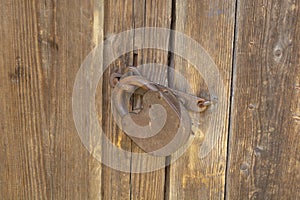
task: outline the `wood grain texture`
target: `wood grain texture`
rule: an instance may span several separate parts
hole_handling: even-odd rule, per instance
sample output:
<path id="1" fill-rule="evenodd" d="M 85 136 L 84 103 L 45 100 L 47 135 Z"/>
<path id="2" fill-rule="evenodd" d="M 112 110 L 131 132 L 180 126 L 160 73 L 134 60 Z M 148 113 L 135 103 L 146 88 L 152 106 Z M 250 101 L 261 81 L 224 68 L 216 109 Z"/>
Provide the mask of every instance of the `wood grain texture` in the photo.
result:
<path id="1" fill-rule="evenodd" d="M 171 28 L 171 8 L 172 4 L 171 0 L 163 1 L 157 0 L 149 1 L 144 0 L 140 1 L 134 1 L 134 28 L 151 27 L 156 27 Z M 131 173 L 131 199 L 142 200 L 148 200 L 164 199 L 165 181 L 165 168 L 163 168 L 153 172 L 145 173 Z M 134 60 L 133 64 L 143 69 L 142 71 L 143 75 L 156 82 L 167 83 L 168 75 L 167 76 L 168 56 L 168 51 L 160 51 L 156 49 L 143 49 L 134 52 Z M 144 166 L 150 164 L 144 163 L 141 159 L 136 161 L 132 159 L 132 166 Z M 137 152 L 144 153 L 135 143 L 132 143 L 132 151 Z M 158 162 L 160 161 L 165 162 L 165 157 L 157 158 Z M 164 65 L 162 68 L 155 67 L 155 64 Z M 149 64 L 154 63 L 147 67 L 145 65 Z"/>
<path id="2" fill-rule="evenodd" d="M 1 166 L 1 199 L 78 199 L 99 198 L 96 188 L 100 187 L 99 174 L 100 165 L 88 152 L 81 143 L 76 131 L 72 118 L 71 103 L 73 84 L 76 73 L 85 56 L 92 49 L 92 28 L 94 3 L 90 2 L 74 1 L 63 2 L 47 1 L 40 2 L 32 1 L 1 1 L 1 46 L 6 47 L 1 49 L 1 104 L 2 117 L 1 122 L 1 159 L 5 164 Z"/>
<path id="3" fill-rule="evenodd" d="M 91 0 L 45 1 L 0 0 L 0 160 L 0 199 L 180 199 L 300 199 L 300 157 L 298 152 L 300 148 L 300 69 L 300 4 L 298 0 L 251 0 L 231 0 L 227 1 L 211 0 L 165 0 Z M 224 80 L 226 93 L 225 105 L 227 109 L 223 119 L 225 124 L 218 142 L 210 154 L 204 159 L 198 159 L 199 147 L 203 144 L 208 117 L 205 113 L 198 116 L 202 131 L 195 133 L 194 140 L 189 149 L 175 162 L 168 167 L 153 172 L 140 174 L 120 172 L 108 167 L 96 160 L 84 146 L 79 137 L 73 121 L 72 110 L 72 93 L 76 74 L 83 60 L 92 49 L 105 38 L 129 29 L 148 26 L 170 28 L 184 33 L 200 43 L 216 63 Z M 152 49 L 144 49 L 126 54 L 113 61 L 98 85 L 96 97 L 96 104 L 100 122 L 107 137 L 118 147 L 128 151 L 143 152 L 132 140 L 119 129 L 113 119 L 110 106 L 112 88 L 108 85 L 109 77 L 114 68 L 124 68 L 129 65 L 142 65 L 152 63 L 170 66 L 186 77 L 190 85 L 189 90 L 173 76 L 170 69 L 144 70 L 144 74 L 151 79 L 198 96 L 208 98 L 210 94 L 207 85 L 191 63 L 169 52 Z M 171 34 L 168 46 L 173 47 L 177 42 Z M 144 166 L 142 162 L 131 161 L 131 167 Z M 136 42 L 119 48 L 132 49 Z M 187 49 L 189 54 L 194 55 L 193 49 Z"/>
<path id="4" fill-rule="evenodd" d="M 234 98 L 231 117 L 232 121 L 230 142 L 228 179 L 227 184 L 227 199 L 300 199 L 300 165 L 299 152 L 300 144 L 299 135 L 300 131 L 299 126 L 299 105 L 300 48 L 300 22 L 299 1 L 260 1 L 256 0 L 252 1 L 240 0 L 238 8 L 237 36 L 234 71 Z"/>
<path id="5" fill-rule="evenodd" d="M 102 100 L 102 115 L 103 119 L 102 128 L 107 138 L 115 145 L 119 148 L 129 151 L 131 150 L 131 140 L 125 133 L 120 130 L 114 120 L 111 110 L 111 96 L 112 88 L 109 83 L 110 76 L 113 71 L 117 69 L 123 69 L 127 66 L 132 64 L 132 51 L 115 60 L 106 70 L 103 75 Z M 104 40 L 113 34 L 117 34 L 123 31 L 133 28 L 133 0 L 126 0 L 124 1 L 105 1 L 104 8 Z M 129 173 L 118 171 L 102 164 L 102 186 L 101 190 L 103 199 L 130 199 L 130 183 L 131 177 Z M 119 47 L 128 50 L 132 49 L 133 43 Z M 104 49 L 104 52 L 110 50 Z M 127 39 L 132 40 L 132 37 Z"/>
<path id="6" fill-rule="evenodd" d="M 105 25 L 104 27 L 105 33 L 108 37 L 112 34 L 116 34 L 130 29 L 143 27 L 146 26 L 155 26 L 169 28 L 171 20 L 171 1 L 162 2 L 164 1 L 118 1 L 114 2 L 106 2 L 105 7 Z M 132 174 L 120 172 L 107 167 L 103 167 L 102 176 L 102 191 L 104 199 L 163 199 L 164 195 L 164 182 L 165 178 L 163 169 L 154 172 L 141 174 Z M 150 63 L 160 63 L 164 65 L 168 65 L 168 52 L 165 52 L 153 50 L 137 50 L 139 51 L 129 53 L 121 57 L 114 62 L 109 70 L 108 69 L 104 76 L 103 99 L 104 105 L 110 105 L 111 88 L 108 83 L 110 74 L 114 68 L 123 69 L 128 66 L 136 65 L 137 66 Z M 131 142 L 130 138 L 121 131 L 117 127 L 111 114 L 110 106 L 105 106 L 103 109 L 103 114 L 106 119 L 103 123 L 104 130 L 112 142 L 120 148 L 128 151 L 139 152 L 143 152 L 135 143 Z M 155 74 L 155 79 L 163 78 L 167 78 L 167 76 L 163 77 L 158 71 L 152 73 L 147 71 L 147 74 Z M 132 161 L 131 165 L 137 166 L 142 165 L 142 163 Z M 123 48 L 131 48 L 135 45 L 133 41 L 132 46 L 128 46 Z"/>
<path id="7" fill-rule="evenodd" d="M 215 62 L 224 80 L 224 85 L 226 93 L 225 102 L 218 102 L 225 104 L 227 109 L 222 120 L 228 123 L 228 114 L 230 91 L 231 70 L 233 46 L 235 1 L 198 1 L 196 0 L 192 1 L 176 0 L 176 9 L 175 30 L 182 32 L 194 39 L 207 51 Z M 170 177 L 168 193 L 168 199 L 223 199 L 224 195 L 227 142 L 227 125 L 223 128 L 217 143 L 211 153 L 202 160 L 198 156 L 200 147 L 206 134 L 214 134 L 215 129 L 210 133 L 205 133 L 206 126 L 209 122 L 204 113 L 197 119 L 201 124 L 202 132 L 195 133 L 193 142 L 187 151 L 174 163 L 170 167 Z M 209 97 L 209 92 L 203 79 L 193 65 L 180 57 L 174 55 L 172 66 L 180 73 L 185 76 L 191 86 L 189 92 L 195 95 L 207 98 Z M 175 79 L 173 83 L 173 87 L 183 90 L 188 89 L 182 87 L 182 83 Z M 192 55 L 195 54 L 193 49 L 187 48 L 188 53 Z M 175 45 L 181 41 L 174 41 Z"/>
<path id="8" fill-rule="evenodd" d="M 2 115 L 1 120 L 1 157 L 3 165 L 1 164 L 1 191 L 2 198 L 12 199 L 23 198 L 46 198 L 48 195 L 46 189 L 50 187 L 47 177 L 47 167 L 45 162 L 41 158 L 49 152 L 44 150 L 44 144 L 50 143 L 49 139 L 43 139 L 44 130 L 48 128 L 44 112 L 44 107 L 42 103 L 41 86 L 38 84 L 43 81 L 41 76 L 39 76 L 40 68 L 39 64 L 37 64 L 38 56 L 36 52 L 37 42 L 34 36 L 37 31 L 36 23 L 31 22 L 37 18 L 31 14 L 29 18 L 23 18 L 23 15 L 29 14 L 25 12 L 25 7 L 35 10 L 34 5 L 21 2 L 14 3 L 7 1 L 1 7 L 1 43 L 5 48 L 1 48 L 1 99 L 3 104 L 1 106 Z"/>

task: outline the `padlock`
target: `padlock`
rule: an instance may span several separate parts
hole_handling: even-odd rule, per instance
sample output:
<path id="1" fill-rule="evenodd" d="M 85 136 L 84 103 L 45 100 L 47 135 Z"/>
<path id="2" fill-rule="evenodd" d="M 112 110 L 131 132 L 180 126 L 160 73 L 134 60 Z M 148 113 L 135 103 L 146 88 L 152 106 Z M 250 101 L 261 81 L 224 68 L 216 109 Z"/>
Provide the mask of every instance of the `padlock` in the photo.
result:
<path id="1" fill-rule="evenodd" d="M 113 91 L 112 100 L 113 114 L 118 124 L 127 135 L 142 149 L 147 153 L 157 156 L 168 156 L 175 152 L 183 145 L 187 142 L 191 134 L 191 126 L 188 112 L 178 99 L 169 88 L 153 83 L 140 76 L 128 76 L 119 80 Z M 136 113 L 128 111 L 128 104 L 130 97 L 134 92 L 138 92 L 142 97 L 142 109 Z"/>

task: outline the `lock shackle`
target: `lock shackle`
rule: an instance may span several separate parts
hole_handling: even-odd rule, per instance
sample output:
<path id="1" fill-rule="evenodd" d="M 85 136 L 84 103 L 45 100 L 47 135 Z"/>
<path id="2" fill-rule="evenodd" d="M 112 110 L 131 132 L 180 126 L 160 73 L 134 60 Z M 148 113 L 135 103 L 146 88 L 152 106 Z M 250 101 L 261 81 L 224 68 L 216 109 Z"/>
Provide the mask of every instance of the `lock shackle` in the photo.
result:
<path id="1" fill-rule="evenodd" d="M 129 113 L 127 106 L 127 101 L 128 103 L 131 95 L 131 94 L 135 92 L 138 88 L 142 88 L 146 92 L 150 90 L 153 91 L 158 91 L 158 89 L 156 85 L 144 78 L 140 76 L 129 76 L 121 79 L 120 80 L 116 85 L 113 91 L 112 99 L 114 106 L 121 117 L 123 117 Z"/>

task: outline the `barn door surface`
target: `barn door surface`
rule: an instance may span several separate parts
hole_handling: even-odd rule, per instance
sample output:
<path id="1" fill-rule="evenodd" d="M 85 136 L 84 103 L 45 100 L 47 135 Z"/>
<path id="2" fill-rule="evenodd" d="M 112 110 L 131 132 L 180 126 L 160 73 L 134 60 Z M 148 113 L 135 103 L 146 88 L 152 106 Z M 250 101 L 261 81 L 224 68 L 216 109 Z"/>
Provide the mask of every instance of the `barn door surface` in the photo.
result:
<path id="1" fill-rule="evenodd" d="M 0 7 L 0 96 L 0 160 L 0 199 L 179 199 L 300 199 L 300 128 L 300 13 L 298 0 L 251 0 L 164 0 L 73 0 L 67 1 L 1 0 Z M 193 134 L 186 147 L 170 155 L 143 160 L 146 153 L 117 125 L 112 104 L 113 91 L 111 74 L 124 72 L 129 65 L 138 68 L 143 77 L 163 85 L 167 88 L 179 90 L 186 94 L 204 98 L 213 103 L 207 110 L 193 117 Z M 139 106 L 141 97 L 135 95 L 130 99 L 132 110 Z M 124 150 L 118 154 L 113 153 L 112 148 Z M 100 126 L 103 134 L 96 132 Z M 199 71 L 197 60 L 202 64 Z M 90 70 L 82 71 L 84 65 Z"/>

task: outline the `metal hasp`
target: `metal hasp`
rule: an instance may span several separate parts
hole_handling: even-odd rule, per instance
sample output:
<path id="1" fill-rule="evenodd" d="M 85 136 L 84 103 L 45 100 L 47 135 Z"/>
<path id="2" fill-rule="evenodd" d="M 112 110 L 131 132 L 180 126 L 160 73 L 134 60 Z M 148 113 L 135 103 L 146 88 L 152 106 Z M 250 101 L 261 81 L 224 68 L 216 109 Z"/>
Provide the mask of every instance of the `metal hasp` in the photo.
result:
<path id="1" fill-rule="evenodd" d="M 210 105 L 210 101 L 166 87 L 148 80 L 142 76 L 136 68 L 132 67 L 128 67 L 125 74 L 117 73 L 112 73 L 110 82 L 112 87 L 114 88 L 112 94 L 112 106 L 113 114 L 118 124 L 127 135 L 143 150 L 147 153 L 157 156 L 168 156 L 170 155 L 187 142 L 191 134 L 191 122 L 188 110 L 194 112 L 202 112 Z M 138 95 L 141 97 L 140 108 L 137 110 L 133 110 L 130 106 L 130 100 L 133 95 Z"/>

